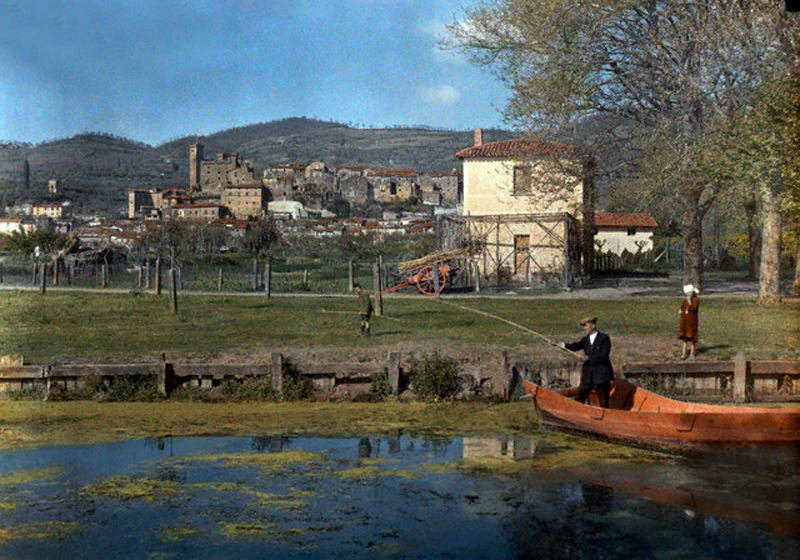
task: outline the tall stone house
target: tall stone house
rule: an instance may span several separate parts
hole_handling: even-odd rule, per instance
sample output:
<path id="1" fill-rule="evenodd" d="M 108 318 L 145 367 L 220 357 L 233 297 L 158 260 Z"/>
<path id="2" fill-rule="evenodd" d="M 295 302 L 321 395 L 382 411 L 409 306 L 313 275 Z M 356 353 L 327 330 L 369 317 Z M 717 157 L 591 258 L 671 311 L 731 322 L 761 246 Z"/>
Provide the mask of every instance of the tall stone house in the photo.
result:
<path id="1" fill-rule="evenodd" d="M 461 219 L 468 242 L 479 249 L 474 262 L 483 277 L 498 284 L 515 283 L 555 283 L 569 285 L 590 272 L 593 252 L 594 160 L 590 154 L 571 145 L 530 138 L 483 143 L 482 132 L 479 128 L 474 135 L 474 145 L 455 154 L 463 161 L 463 202 Z"/>
<path id="2" fill-rule="evenodd" d="M 228 185 L 223 188 L 221 199 L 221 203 L 236 219 L 256 219 L 261 217 L 267 212 L 269 199 L 269 191 L 260 183 L 252 183 L 254 184 Z"/>

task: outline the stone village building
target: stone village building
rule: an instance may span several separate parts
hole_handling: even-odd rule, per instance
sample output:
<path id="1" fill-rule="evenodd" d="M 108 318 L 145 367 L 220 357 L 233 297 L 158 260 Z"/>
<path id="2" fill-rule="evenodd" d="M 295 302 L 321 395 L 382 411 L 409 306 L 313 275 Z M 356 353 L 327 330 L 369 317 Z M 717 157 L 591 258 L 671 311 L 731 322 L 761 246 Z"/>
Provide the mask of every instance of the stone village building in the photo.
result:
<path id="1" fill-rule="evenodd" d="M 191 144 L 189 150 L 189 186 L 190 192 L 201 192 L 205 194 L 221 195 L 225 185 L 251 184 L 257 182 L 251 163 L 243 159 L 241 155 L 236 153 L 228 154 L 218 153 L 215 160 L 204 160 L 203 144 Z"/>
<path id="2" fill-rule="evenodd" d="M 591 155 L 574 146 L 532 138 L 484 143 L 479 128 L 474 134 L 474 145 L 458 152 L 456 156 L 463 160 L 463 205 L 460 220 L 462 240 L 479 249 L 473 261 L 482 277 L 499 285 L 511 283 L 558 283 L 567 287 L 590 273 L 593 256 L 592 238 L 594 193 L 594 161 Z"/>

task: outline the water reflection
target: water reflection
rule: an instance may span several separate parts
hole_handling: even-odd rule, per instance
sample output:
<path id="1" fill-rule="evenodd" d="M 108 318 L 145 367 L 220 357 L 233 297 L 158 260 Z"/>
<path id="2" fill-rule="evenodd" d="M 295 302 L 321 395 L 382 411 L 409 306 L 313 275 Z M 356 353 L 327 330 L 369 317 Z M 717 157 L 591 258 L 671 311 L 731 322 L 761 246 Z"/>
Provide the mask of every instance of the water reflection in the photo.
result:
<path id="1" fill-rule="evenodd" d="M 533 458 L 536 451 L 537 441 L 530 438 L 515 435 L 511 436 L 481 437 L 462 437 L 463 459 L 477 459 L 490 458 L 516 461 Z"/>
<path id="2" fill-rule="evenodd" d="M 796 558 L 800 552 L 800 473 L 796 474 L 796 457 L 757 462 L 747 457 L 673 457 L 632 453 L 623 457 L 612 446 L 544 434 L 536 438 L 508 435 L 446 439 L 417 437 L 399 432 L 386 437 L 311 438 L 274 435 L 245 438 L 154 438 L 142 441 L 0 453 L 0 558 L 107 557 L 236 558 L 342 558 L 365 557 L 416 558 L 462 557 L 467 558 Z"/>

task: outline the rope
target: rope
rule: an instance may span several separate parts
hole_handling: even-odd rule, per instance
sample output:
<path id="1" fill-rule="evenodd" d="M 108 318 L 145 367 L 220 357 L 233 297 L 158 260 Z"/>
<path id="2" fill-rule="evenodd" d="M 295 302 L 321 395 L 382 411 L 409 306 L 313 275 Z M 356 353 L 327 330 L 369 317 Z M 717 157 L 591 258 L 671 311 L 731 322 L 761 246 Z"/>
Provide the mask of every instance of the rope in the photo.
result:
<path id="1" fill-rule="evenodd" d="M 334 311 L 323 309 L 320 312 L 330 314 L 358 314 L 358 312 L 344 311 Z M 400 319 L 395 318 L 384 315 L 373 315 L 373 317 L 378 317 L 382 319 L 387 319 L 400 322 Z"/>
<path id="2" fill-rule="evenodd" d="M 488 317 L 502 322 L 534 335 L 546 341 L 549 345 L 559 349 L 583 361 L 585 360 L 585 357 L 578 353 L 563 347 L 557 345 L 553 345 L 550 338 L 523 325 L 514 322 L 493 314 L 475 309 L 470 308 L 451 302 L 440 299 L 436 300 L 442 304 L 452 306 L 465 311 L 474 313 Z"/>

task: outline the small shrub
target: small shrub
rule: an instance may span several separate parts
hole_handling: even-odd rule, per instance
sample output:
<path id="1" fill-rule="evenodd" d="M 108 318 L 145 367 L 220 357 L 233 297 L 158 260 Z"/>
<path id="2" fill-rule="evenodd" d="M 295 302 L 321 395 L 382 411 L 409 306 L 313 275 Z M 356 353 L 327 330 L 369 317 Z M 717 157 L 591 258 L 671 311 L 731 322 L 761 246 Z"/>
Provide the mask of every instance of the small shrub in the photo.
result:
<path id="1" fill-rule="evenodd" d="M 385 398 L 390 394 L 391 390 L 388 377 L 388 373 L 384 371 L 381 371 L 373 374 L 371 382 L 371 392 Z"/>
<path id="2" fill-rule="evenodd" d="M 284 370 L 282 373 L 282 392 L 284 400 L 306 400 L 310 399 L 314 396 L 315 392 L 314 386 L 309 379 L 298 374 L 294 368 L 289 364 L 284 364 Z"/>
<path id="3" fill-rule="evenodd" d="M 34 387 L 27 387 L 20 390 L 10 391 L 7 393 L 9 400 L 19 401 L 38 400 L 42 400 L 44 396 L 44 388 Z"/>
<path id="4" fill-rule="evenodd" d="M 265 377 L 248 378 L 243 380 L 233 379 L 225 379 L 220 386 L 220 392 L 225 401 L 264 401 L 273 400 L 273 395 L 271 381 L 271 377 Z"/>
<path id="5" fill-rule="evenodd" d="M 190 385 L 180 385 L 172 390 L 169 395 L 170 399 L 181 401 L 203 402 L 215 399 L 210 398 L 209 390 L 195 385 Z"/>
<path id="6" fill-rule="evenodd" d="M 455 360 L 440 356 L 436 353 L 414 361 L 411 366 L 411 378 L 414 391 L 418 397 L 430 401 L 452 399 L 459 388 L 459 380 L 458 365 Z"/>
<path id="7" fill-rule="evenodd" d="M 131 376 L 119 376 L 114 378 L 107 393 L 107 400 L 112 401 L 152 401 L 160 399 L 158 392 L 157 381 L 154 376 L 140 375 L 133 375 Z"/>

